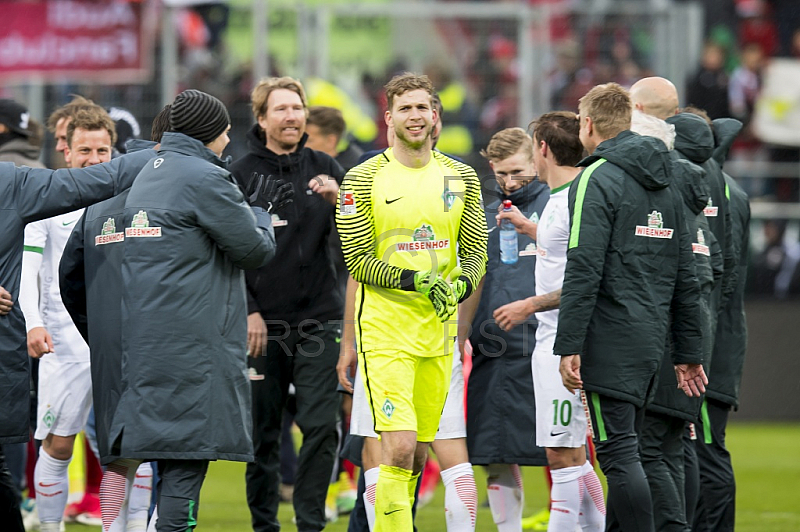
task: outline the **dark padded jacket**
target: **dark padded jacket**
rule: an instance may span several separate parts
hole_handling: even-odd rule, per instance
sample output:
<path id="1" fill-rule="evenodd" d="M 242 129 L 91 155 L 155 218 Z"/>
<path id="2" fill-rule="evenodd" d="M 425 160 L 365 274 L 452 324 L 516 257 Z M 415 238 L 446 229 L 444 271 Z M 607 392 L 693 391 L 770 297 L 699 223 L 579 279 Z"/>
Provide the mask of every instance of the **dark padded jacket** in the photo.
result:
<path id="1" fill-rule="evenodd" d="M 642 406 L 662 359 L 671 308 L 674 318 L 670 324 L 675 348 L 672 353 L 673 363 L 702 363 L 699 292 L 691 244 L 682 206 L 669 186 L 672 162 L 666 147 L 660 140 L 625 131 L 599 145 L 593 154 L 578 164 L 586 167 L 570 187 L 569 200 L 571 228 L 558 328 L 554 351 L 558 355 L 581 354 L 581 375 L 585 389 Z"/>
<path id="2" fill-rule="evenodd" d="M 684 211 L 687 227 L 692 238 L 692 248 L 700 292 L 701 326 L 703 337 L 703 354 L 704 360 L 711 357 L 714 336 L 711 327 L 710 305 L 711 293 L 715 285 L 721 279 L 723 272 L 723 263 L 721 250 L 715 237 L 709 228 L 708 222 L 703 212 L 707 205 L 709 195 L 705 183 L 704 171 L 696 165 L 685 160 L 680 160 L 678 155 L 671 152 L 674 158 L 673 177 L 670 188 L 676 187 L 680 192 L 684 207 Z M 646 408 L 650 411 L 684 419 L 688 421 L 696 421 L 703 398 L 695 397 L 690 398 L 678 388 L 671 357 L 672 341 L 668 337 L 654 398 Z"/>
<path id="3" fill-rule="evenodd" d="M 111 424 L 121 393 L 121 266 L 124 242 L 123 213 L 128 190 L 116 196 L 87 208 L 73 230 L 62 254 L 59 270 L 62 300 L 73 321 L 90 348 L 93 399 L 98 447 L 101 463 L 107 464 L 120 457 L 111 453 L 111 445 L 108 437 Z M 145 149 L 152 159 L 156 157 L 155 142 L 133 139 L 127 143 L 127 154 Z"/>
<path id="4" fill-rule="evenodd" d="M 715 332 L 719 312 L 734 290 L 737 280 L 736 259 L 733 244 L 731 215 L 725 191 L 725 182 L 720 165 L 712 157 L 715 145 L 714 134 L 703 118 L 690 113 L 683 113 L 667 118 L 667 122 L 674 125 L 676 133 L 675 149 L 681 156 L 698 165 L 706 172 L 706 182 L 710 197 L 709 204 L 704 210 L 710 229 L 717 239 L 723 254 L 724 273 L 720 283 L 713 289 L 711 302 L 712 316 L 712 327 Z M 709 377 L 713 372 L 713 356 L 704 362 L 705 369 Z"/>
<path id="5" fill-rule="evenodd" d="M 738 408 L 740 387 L 747 344 L 747 326 L 744 308 L 744 292 L 749 250 L 750 207 L 748 197 L 734 179 L 723 172 L 726 181 L 733 226 L 734 246 L 736 252 L 738 275 L 735 290 L 721 311 L 717 327 L 714 349 L 714 373 L 710 378 L 707 396 Z M 713 122 L 716 144 L 714 157 L 721 166 L 734 139 L 743 126 L 740 121 L 733 119 L 718 119 Z"/>
<path id="6" fill-rule="evenodd" d="M 275 243 L 269 216 L 260 209 L 251 209 L 221 160 L 199 141 L 179 133 L 165 133 L 157 157 L 148 163 L 136 179 L 127 197 L 123 217 L 124 233 L 121 312 L 122 392 L 110 431 L 112 453 L 123 458 L 251 461 L 252 457 L 250 394 L 246 360 L 246 301 L 243 269 L 260 267 L 274 256 Z"/>
<path id="7" fill-rule="evenodd" d="M 467 443 L 471 463 L 478 464 L 504 463 L 535 466 L 547 464 L 544 449 L 535 445 L 535 410 L 532 375 L 531 357 L 535 344 L 537 321 L 533 315 L 507 333 L 500 329 L 493 317 L 494 310 L 508 303 L 535 295 L 535 277 L 536 244 L 530 237 L 520 234 L 518 240 L 520 256 L 515 264 L 505 264 L 500 261 L 499 235 L 496 216 L 501 201 L 508 198 L 527 217 L 537 221 L 550 196 L 549 187 L 535 180 L 506 197 L 493 180 L 491 190 L 483 189 L 488 233 L 488 259 L 480 303 L 473 320 L 470 341 L 473 348 L 473 366 L 467 391 Z"/>
<path id="8" fill-rule="evenodd" d="M 247 134 L 249 153 L 232 164 L 229 169 L 237 181 L 246 188 L 255 173 L 292 183 L 294 190 L 294 198 L 292 203 L 274 212 L 272 216 L 277 245 L 276 258 L 266 266 L 246 273 L 248 296 L 248 313 L 260 312 L 266 320 L 284 321 L 294 328 L 304 319 L 313 319 L 322 322 L 342 319 L 343 305 L 329 248 L 329 240 L 333 227 L 334 206 L 308 188 L 308 182 L 318 174 L 331 175 L 341 184 L 345 172 L 329 155 L 305 147 L 307 135 L 303 136 L 295 152 L 285 155 L 278 155 L 265 147 L 264 132 L 257 123 Z M 266 203 L 256 203 L 266 208 Z"/>
<path id="9" fill-rule="evenodd" d="M 25 224 L 73 211 L 113 196 L 129 188 L 137 172 L 147 161 L 149 154 L 135 153 L 102 164 L 80 169 L 62 169 L 56 171 L 15 166 L 10 162 L 0 162 L 0 225 L 3 229 L 0 241 L 0 283 L 11 295 L 13 301 L 18 302 Z M 25 321 L 19 305 L 15 304 L 7 316 L 0 316 L 0 428 L 0 443 L 26 442 L 29 438 L 30 410 L 30 376 L 27 350 Z"/>

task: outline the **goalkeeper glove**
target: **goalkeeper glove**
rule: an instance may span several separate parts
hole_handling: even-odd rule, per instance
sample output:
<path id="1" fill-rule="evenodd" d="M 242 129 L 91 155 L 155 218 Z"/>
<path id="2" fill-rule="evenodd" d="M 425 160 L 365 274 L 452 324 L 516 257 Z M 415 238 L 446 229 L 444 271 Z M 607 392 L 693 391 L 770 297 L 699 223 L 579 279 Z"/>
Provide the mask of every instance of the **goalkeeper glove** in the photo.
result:
<path id="1" fill-rule="evenodd" d="M 455 279 L 452 285 L 453 291 L 456 297 L 458 303 L 461 303 L 471 295 L 472 291 L 471 284 L 467 277 L 461 275 L 462 270 L 460 266 L 456 266 L 449 274 L 450 279 Z"/>
<path id="2" fill-rule="evenodd" d="M 433 270 L 419 271 L 414 274 L 414 290 L 426 296 L 432 303 L 436 314 L 440 321 L 445 322 L 456 313 L 457 309 L 458 301 L 452 287 L 446 280 L 441 277 L 441 273 L 448 267 L 446 261 L 438 267 L 438 271 L 434 274 Z"/>

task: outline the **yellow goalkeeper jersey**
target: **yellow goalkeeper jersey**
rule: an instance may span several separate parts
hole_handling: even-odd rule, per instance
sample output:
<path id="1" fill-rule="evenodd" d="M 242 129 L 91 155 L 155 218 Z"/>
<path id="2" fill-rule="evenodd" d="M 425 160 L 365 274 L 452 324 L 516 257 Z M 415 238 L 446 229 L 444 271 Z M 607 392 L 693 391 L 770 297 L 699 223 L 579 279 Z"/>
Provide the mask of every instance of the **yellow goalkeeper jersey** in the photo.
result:
<path id="1" fill-rule="evenodd" d="M 451 324 L 442 324 L 436 316 L 431 302 L 423 295 L 413 291 L 413 276 L 415 271 L 434 270 L 446 263 L 445 278 L 458 262 L 474 290 L 485 272 L 487 236 L 479 180 L 471 167 L 435 151 L 428 164 L 421 168 L 410 168 L 396 161 L 391 148 L 354 168 L 347 174 L 341 187 L 336 219 L 348 271 L 360 284 L 356 297 L 355 330 L 360 352 L 395 350 L 421 356 L 438 356 L 452 352 L 452 339 L 455 334 L 455 316 Z"/>

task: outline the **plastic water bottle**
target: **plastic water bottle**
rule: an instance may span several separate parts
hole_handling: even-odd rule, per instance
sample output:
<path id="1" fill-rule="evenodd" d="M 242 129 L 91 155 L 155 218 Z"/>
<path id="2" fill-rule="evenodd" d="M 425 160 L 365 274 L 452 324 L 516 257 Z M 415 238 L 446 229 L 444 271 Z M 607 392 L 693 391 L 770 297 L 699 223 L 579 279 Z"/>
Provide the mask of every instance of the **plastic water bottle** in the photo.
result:
<path id="1" fill-rule="evenodd" d="M 506 264 L 513 264 L 517 262 L 518 258 L 518 234 L 513 223 L 509 220 L 505 219 L 501 221 L 499 231 L 500 251 L 501 261 Z M 503 200 L 503 212 L 512 212 L 512 204 L 510 200 Z"/>

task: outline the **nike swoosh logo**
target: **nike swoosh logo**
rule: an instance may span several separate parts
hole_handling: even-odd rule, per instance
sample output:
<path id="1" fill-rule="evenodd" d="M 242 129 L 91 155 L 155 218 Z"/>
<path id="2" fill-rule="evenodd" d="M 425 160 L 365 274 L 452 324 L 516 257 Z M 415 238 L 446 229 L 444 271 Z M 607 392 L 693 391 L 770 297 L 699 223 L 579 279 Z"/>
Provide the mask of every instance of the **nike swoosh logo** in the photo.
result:
<path id="1" fill-rule="evenodd" d="M 389 511 L 385 511 L 384 514 L 385 515 L 389 515 L 400 511 L 404 509 L 403 508 L 399 508 L 394 510 Z"/>
<path id="2" fill-rule="evenodd" d="M 385 198 L 385 203 L 388 204 L 394 203 L 395 202 L 403 198 L 404 197 L 399 197 L 392 200 L 386 199 Z"/>
<path id="3" fill-rule="evenodd" d="M 48 484 L 47 484 L 40 482 L 39 485 L 41 487 L 51 487 L 55 486 L 59 484 L 59 482 Z"/>
<path id="4" fill-rule="evenodd" d="M 487 230 L 487 233 L 491 233 L 493 231 L 498 227 L 496 226 L 494 226 Z"/>
<path id="5" fill-rule="evenodd" d="M 76 222 L 77 220 L 78 219 L 67 222 L 62 222 L 62 226 L 68 226 Z"/>
<path id="6" fill-rule="evenodd" d="M 567 431 L 561 431 L 563 432 L 554 433 L 552 430 L 550 434 L 550 435 L 554 437 L 559 436 L 565 434 L 566 434 Z"/>

